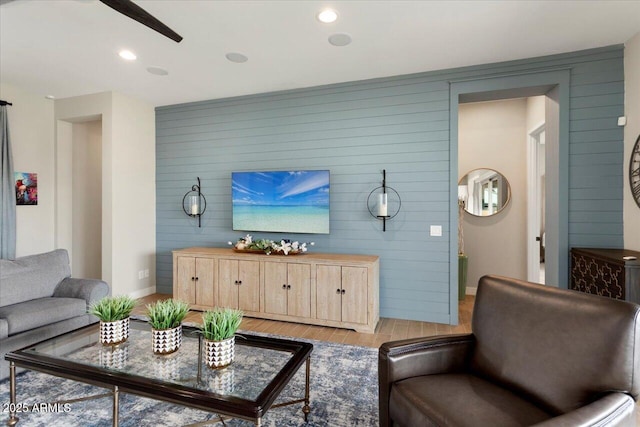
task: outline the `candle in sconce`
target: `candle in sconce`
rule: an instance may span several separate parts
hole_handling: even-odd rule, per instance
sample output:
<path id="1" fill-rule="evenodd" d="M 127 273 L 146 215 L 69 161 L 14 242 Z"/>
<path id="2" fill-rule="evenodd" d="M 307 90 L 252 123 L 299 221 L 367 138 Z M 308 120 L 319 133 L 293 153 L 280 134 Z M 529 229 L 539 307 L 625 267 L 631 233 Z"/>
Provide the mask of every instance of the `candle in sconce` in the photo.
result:
<path id="1" fill-rule="evenodd" d="M 387 201 L 387 193 L 383 193 L 379 195 L 378 212 L 378 216 L 384 217 L 388 216 Z"/>
<path id="2" fill-rule="evenodd" d="M 192 196 L 191 199 L 191 215 L 198 215 L 199 213 L 199 203 L 198 196 Z"/>

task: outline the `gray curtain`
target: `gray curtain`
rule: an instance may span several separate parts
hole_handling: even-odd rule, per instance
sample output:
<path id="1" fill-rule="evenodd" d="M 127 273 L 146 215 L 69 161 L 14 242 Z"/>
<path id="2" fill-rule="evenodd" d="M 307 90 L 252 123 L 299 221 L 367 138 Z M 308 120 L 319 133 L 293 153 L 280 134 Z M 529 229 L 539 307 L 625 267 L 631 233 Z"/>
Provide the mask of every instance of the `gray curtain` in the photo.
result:
<path id="1" fill-rule="evenodd" d="M 9 136 L 7 106 L 0 106 L 0 139 L 1 144 L 0 185 L 0 258 L 7 259 L 14 259 L 16 250 L 16 199 L 13 164 Z"/>

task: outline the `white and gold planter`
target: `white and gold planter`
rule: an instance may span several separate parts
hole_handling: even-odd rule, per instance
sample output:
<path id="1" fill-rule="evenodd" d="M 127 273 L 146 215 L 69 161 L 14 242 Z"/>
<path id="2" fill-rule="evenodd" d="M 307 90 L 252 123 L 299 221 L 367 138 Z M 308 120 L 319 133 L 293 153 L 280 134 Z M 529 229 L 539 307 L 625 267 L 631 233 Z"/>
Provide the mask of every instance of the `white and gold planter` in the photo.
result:
<path id="1" fill-rule="evenodd" d="M 235 346 L 235 336 L 222 341 L 212 341 L 205 339 L 204 342 L 205 359 L 208 366 L 213 369 L 221 369 L 231 364 L 234 360 Z"/>
<path id="2" fill-rule="evenodd" d="M 159 355 L 167 355 L 173 353 L 178 350 L 182 342 L 182 324 L 174 328 L 163 330 L 157 330 L 152 328 L 152 343 L 153 353 Z"/>
<path id="3" fill-rule="evenodd" d="M 232 394 L 235 390 L 235 371 L 232 369 L 224 370 L 226 369 L 216 370 L 213 374 L 209 381 L 210 390 L 216 393 L 223 394 Z"/>
<path id="4" fill-rule="evenodd" d="M 179 378 L 180 359 L 181 355 L 179 353 L 175 353 L 170 355 L 165 356 L 153 357 L 154 373 L 160 378 L 173 380 Z"/>
<path id="5" fill-rule="evenodd" d="M 107 368 L 116 369 L 122 369 L 127 365 L 129 347 L 127 344 L 122 346 L 105 346 L 101 347 L 99 351 L 100 365 Z"/>
<path id="6" fill-rule="evenodd" d="M 100 342 L 104 345 L 117 345 L 124 342 L 128 339 L 130 330 L 130 320 L 128 317 L 124 319 L 112 322 L 106 322 L 100 321 Z"/>

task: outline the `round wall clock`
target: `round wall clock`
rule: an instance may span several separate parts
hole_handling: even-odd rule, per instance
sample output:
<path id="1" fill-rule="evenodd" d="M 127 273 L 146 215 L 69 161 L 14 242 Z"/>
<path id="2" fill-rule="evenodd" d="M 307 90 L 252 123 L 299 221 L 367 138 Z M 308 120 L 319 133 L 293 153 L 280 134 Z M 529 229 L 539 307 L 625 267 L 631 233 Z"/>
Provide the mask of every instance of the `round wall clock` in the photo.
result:
<path id="1" fill-rule="evenodd" d="M 633 198 L 638 206 L 640 208 L 640 137 L 639 135 L 632 150 L 631 155 L 629 169 L 629 178 L 630 186 Z"/>

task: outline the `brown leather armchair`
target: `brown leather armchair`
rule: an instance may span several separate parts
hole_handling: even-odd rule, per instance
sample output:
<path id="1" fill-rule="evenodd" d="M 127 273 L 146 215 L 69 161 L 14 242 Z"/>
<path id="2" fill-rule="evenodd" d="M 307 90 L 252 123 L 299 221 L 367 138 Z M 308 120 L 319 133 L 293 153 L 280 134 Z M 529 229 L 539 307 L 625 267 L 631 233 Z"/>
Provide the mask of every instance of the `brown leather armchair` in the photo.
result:
<path id="1" fill-rule="evenodd" d="M 478 427 L 541 426 L 636 426 L 635 404 L 640 390 L 640 305 L 496 276 L 484 276 L 479 283 L 473 314 L 471 334 L 412 339 L 384 343 L 379 350 L 379 392 L 380 426 L 467 426 Z"/>

